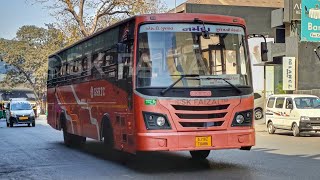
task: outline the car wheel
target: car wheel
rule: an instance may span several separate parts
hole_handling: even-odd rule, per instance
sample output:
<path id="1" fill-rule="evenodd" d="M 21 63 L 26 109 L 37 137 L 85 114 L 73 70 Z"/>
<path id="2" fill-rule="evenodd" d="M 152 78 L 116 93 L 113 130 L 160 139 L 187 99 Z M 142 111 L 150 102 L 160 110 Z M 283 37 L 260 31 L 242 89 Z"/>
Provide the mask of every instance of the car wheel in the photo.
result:
<path id="1" fill-rule="evenodd" d="M 270 134 L 274 134 L 276 130 L 272 122 L 273 121 L 270 121 L 267 126 L 268 130 L 269 135 Z"/>
<path id="2" fill-rule="evenodd" d="M 194 151 L 190 151 L 190 153 L 192 157 L 192 159 L 197 160 L 203 160 L 207 158 L 210 153 L 210 150 L 198 150 Z"/>
<path id="3" fill-rule="evenodd" d="M 300 132 L 299 128 L 296 123 L 292 125 L 294 126 L 292 128 L 293 134 L 293 136 L 298 137 L 300 136 Z"/>
<path id="4" fill-rule="evenodd" d="M 259 120 L 263 118 L 263 113 L 262 109 L 259 108 L 254 111 L 255 115 L 255 120 Z"/>

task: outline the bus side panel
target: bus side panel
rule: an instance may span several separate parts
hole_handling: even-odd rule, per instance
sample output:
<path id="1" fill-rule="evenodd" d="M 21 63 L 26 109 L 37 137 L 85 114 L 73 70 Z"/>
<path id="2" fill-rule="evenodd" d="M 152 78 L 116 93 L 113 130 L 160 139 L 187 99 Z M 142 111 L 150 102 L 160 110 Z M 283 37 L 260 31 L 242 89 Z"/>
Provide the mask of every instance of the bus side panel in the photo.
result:
<path id="1" fill-rule="evenodd" d="M 47 115 L 47 122 L 52 128 L 57 129 L 58 129 L 57 124 L 57 119 L 55 117 L 56 115 L 54 114 L 58 113 L 56 111 L 55 105 L 56 107 L 55 93 L 55 89 L 53 88 L 48 88 L 47 93 L 48 110 Z"/>
<path id="2" fill-rule="evenodd" d="M 64 114 L 66 119 L 67 131 L 70 133 L 82 136 L 81 130 L 81 126 L 77 111 L 78 111 L 79 107 L 76 98 L 74 94 L 74 90 L 72 85 L 68 85 L 70 86 L 63 86 L 56 88 L 56 96 L 57 100 L 59 103 L 58 105 L 62 110 L 65 114 Z"/>

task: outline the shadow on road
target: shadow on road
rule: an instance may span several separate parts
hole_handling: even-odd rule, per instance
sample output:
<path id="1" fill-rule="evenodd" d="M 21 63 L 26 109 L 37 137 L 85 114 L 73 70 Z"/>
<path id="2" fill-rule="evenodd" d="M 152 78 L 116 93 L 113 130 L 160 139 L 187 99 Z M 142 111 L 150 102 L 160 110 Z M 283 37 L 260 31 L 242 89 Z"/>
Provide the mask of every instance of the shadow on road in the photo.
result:
<path id="1" fill-rule="evenodd" d="M 320 137 L 320 133 L 306 132 L 302 132 L 301 134 L 300 132 L 300 137 Z M 286 131 L 282 132 L 276 132 L 275 135 L 280 135 L 289 136 L 293 136 L 293 133 L 289 131 Z"/>
<path id="2" fill-rule="evenodd" d="M 138 154 L 134 155 L 118 151 L 112 150 L 106 148 L 103 143 L 99 142 L 92 141 L 88 141 L 84 147 L 80 149 L 75 148 L 75 150 L 94 156 L 99 159 L 103 159 L 124 166 L 129 169 L 143 173 L 151 174 L 155 173 L 176 172 L 191 172 L 195 171 L 220 170 L 230 170 L 230 169 L 242 171 L 242 172 L 251 171 L 247 167 L 236 164 L 221 162 L 216 162 L 212 159 L 199 161 L 192 160 L 190 154 L 188 153 L 162 152 L 139 152 Z M 60 145 L 65 146 L 62 142 Z"/>

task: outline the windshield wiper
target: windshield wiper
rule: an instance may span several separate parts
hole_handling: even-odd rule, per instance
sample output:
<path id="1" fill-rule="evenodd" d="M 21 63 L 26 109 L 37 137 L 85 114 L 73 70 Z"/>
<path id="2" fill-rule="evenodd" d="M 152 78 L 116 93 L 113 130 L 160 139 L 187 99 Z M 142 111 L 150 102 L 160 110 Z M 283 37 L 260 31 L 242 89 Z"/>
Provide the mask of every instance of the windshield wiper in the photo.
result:
<path id="1" fill-rule="evenodd" d="M 165 89 L 161 91 L 161 95 L 163 95 L 169 90 L 173 87 L 180 81 L 184 78 L 187 77 L 197 77 L 200 75 L 198 74 L 185 74 L 181 75 L 170 75 L 173 76 L 179 76 L 181 77 Z"/>
<path id="2" fill-rule="evenodd" d="M 227 80 L 223 78 L 213 77 L 205 77 L 207 78 L 202 78 L 200 79 L 205 79 L 209 80 L 212 79 L 223 80 L 224 81 L 232 87 L 239 93 L 242 93 L 242 90 L 237 87 L 233 84 Z"/>

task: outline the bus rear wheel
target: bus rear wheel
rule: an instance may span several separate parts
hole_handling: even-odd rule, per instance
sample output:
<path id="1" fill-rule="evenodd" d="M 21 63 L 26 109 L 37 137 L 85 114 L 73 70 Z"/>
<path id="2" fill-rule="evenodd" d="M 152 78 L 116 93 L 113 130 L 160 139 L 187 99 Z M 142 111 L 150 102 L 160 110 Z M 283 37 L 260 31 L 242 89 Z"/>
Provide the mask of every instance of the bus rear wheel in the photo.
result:
<path id="1" fill-rule="evenodd" d="M 192 159 L 197 160 L 202 160 L 206 159 L 209 155 L 210 154 L 210 150 L 197 150 L 195 151 L 190 151 L 190 153 L 192 157 Z"/>

